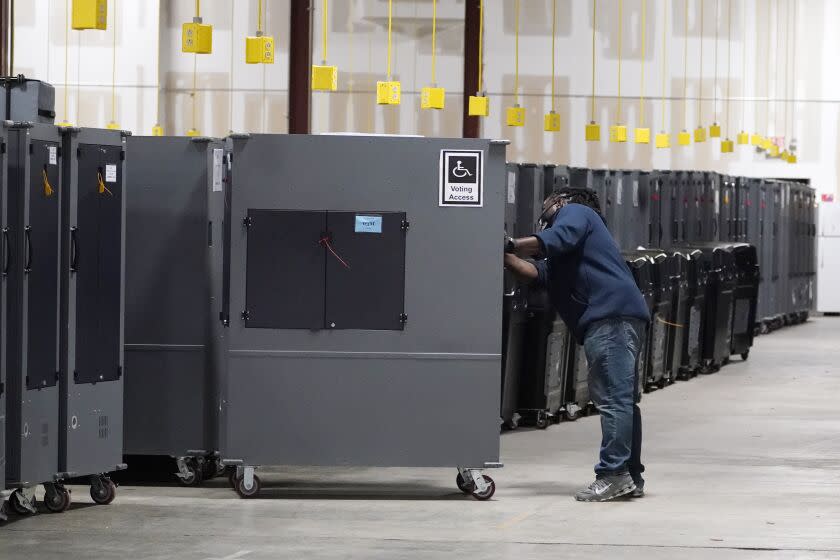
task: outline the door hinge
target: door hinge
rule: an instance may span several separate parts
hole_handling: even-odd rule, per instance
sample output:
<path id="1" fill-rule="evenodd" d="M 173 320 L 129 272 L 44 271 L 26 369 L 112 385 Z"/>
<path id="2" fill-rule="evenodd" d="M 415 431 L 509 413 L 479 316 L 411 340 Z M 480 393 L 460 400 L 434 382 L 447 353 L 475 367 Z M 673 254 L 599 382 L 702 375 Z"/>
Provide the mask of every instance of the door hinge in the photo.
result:
<path id="1" fill-rule="evenodd" d="M 250 317 L 250 315 L 248 310 L 246 310 L 241 313 L 241 317 L 243 321 L 247 323 Z"/>
<path id="2" fill-rule="evenodd" d="M 60 372 L 58 371 L 56 372 L 55 373 L 55 381 L 58 382 L 60 381 Z"/>
<path id="3" fill-rule="evenodd" d="M 29 153 L 32 154 L 34 153 L 34 146 L 31 142 L 29 145 Z"/>
<path id="4" fill-rule="evenodd" d="M 402 220 L 401 222 L 401 226 L 400 226 L 402 231 L 406 231 L 409 230 L 410 226 L 410 222 L 407 220 Z"/>
<path id="5" fill-rule="evenodd" d="M 117 369 L 117 379 L 119 379 L 122 377 L 123 373 L 123 368 L 122 366 L 118 366 Z"/>
<path id="6" fill-rule="evenodd" d="M 78 371 L 74 371 L 73 376 L 74 382 L 77 382 L 79 377 L 79 375 Z"/>
<path id="7" fill-rule="evenodd" d="M 126 152 L 123 148 L 120 153 L 120 160 L 123 161 L 125 160 Z"/>
<path id="8" fill-rule="evenodd" d="M 243 220 L 243 224 L 246 228 L 250 228 L 253 224 L 253 222 L 252 217 L 248 216 L 246 216 Z"/>
<path id="9" fill-rule="evenodd" d="M 401 324 L 406 324 L 408 319 L 407 315 L 405 313 L 401 313 L 403 314 L 400 314 L 399 319 Z"/>
<path id="10" fill-rule="evenodd" d="M 79 159 L 82 157 L 82 152 L 81 147 L 77 147 L 76 154 Z"/>
<path id="11" fill-rule="evenodd" d="M 62 150 L 61 146 L 57 146 L 56 149 L 58 159 L 62 157 Z"/>
<path id="12" fill-rule="evenodd" d="M 5 142 L 2 142 L 2 144 L 0 144 L 0 153 L 4 154 L 7 153 L 7 146 Z"/>
<path id="13" fill-rule="evenodd" d="M 220 312 L 219 314 L 219 318 L 223 325 L 225 326 L 229 326 L 229 318 L 228 314 L 224 312 Z"/>

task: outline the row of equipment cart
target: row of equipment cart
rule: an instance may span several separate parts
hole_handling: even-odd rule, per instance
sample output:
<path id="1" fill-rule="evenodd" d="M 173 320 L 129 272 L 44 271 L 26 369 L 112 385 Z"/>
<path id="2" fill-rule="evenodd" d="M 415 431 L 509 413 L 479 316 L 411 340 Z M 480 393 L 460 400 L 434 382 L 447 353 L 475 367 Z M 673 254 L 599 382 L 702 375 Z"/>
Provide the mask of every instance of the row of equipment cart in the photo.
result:
<path id="1" fill-rule="evenodd" d="M 808 183 L 726 176 L 711 172 L 606 170 L 530 164 L 508 164 L 505 228 L 514 236 L 527 236 L 536 229 L 544 198 L 564 186 L 594 189 L 599 196 L 602 213 L 650 309 L 652 319 L 639 365 L 641 386 L 646 392 L 701 373 L 716 372 L 735 355 L 747 360 L 755 334 L 807 320 L 813 301 L 814 272 L 815 195 Z M 584 353 L 538 287 L 518 285 L 510 276 L 505 278 L 501 417 L 503 426 L 512 429 L 523 423 L 543 428 L 560 419 L 574 420 L 591 408 L 587 386 L 587 366 Z"/>
<path id="2" fill-rule="evenodd" d="M 755 327 L 771 328 L 808 317 L 812 285 L 813 193 L 803 184 L 702 173 L 610 171 L 505 163 L 505 141 L 326 135 L 232 135 L 224 139 L 131 136 L 122 132 L 7 122 L 0 132 L 0 215 L 2 234 L 0 330 L 0 472 L 5 472 L 1 511 L 34 512 L 36 485 L 46 487 L 45 508 L 63 512 L 71 501 L 65 483 L 85 480 L 96 503 L 110 503 L 117 491 L 109 475 L 141 455 L 170 457 L 179 481 L 188 486 L 225 473 L 240 497 L 256 497 L 262 484 L 255 470 L 261 465 L 453 467 L 458 488 L 480 500 L 492 498 L 496 483 L 482 471 L 499 467 L 499 415 L 511 428 L 521 418 L 543 427 L 561 416 L 574 419 L 589 408 L 584 358 L 544 294 L 506 279 L 502 267 L 502 232 L 525 236 L 533 231 L 545 194 L 568 183 L 598 190 L 608 222 L 655 317 L 640 376 L 647 389 L 723 365 L 732 354 L 748 355 Z"/>

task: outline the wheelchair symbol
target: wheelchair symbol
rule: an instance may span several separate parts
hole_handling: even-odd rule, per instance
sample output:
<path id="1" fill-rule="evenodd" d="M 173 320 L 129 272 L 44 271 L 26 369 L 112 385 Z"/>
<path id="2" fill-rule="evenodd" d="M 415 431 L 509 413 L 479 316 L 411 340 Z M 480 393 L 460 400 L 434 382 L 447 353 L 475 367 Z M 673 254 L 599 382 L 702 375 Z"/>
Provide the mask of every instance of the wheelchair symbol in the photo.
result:
<path id="1" fill-rule="evenodd" d="M 457 159 L 456 166 L 452 171 L 452 175 L 457 178 L 472 177 L 472 174 L 467 169 L 462 167 L 462 161 Z"/>

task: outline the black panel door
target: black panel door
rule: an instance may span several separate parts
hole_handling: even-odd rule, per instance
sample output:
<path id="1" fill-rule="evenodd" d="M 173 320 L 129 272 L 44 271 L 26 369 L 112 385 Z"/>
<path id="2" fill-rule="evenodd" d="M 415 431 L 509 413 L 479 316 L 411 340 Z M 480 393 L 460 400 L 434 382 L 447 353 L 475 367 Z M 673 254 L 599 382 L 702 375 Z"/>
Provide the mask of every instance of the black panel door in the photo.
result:
<path id="1" fill-rule="evenodd" d="M 78 157 L 78 227 L 71 232 L 71 269 L 76 276 L 76 365 L 74 376 L 76 383 L 92 383 L 118 379 L 120 375 L 119 352 L 122 239 L 122 175 L 121 146 L 80 145 Z"/>
<path id="2" fill-rule="evenodd" d="M 246 276 L 246 327 L 255 328 L 290 329 L 324 329 L 325 254 L 326 236 L 326 211 L 259 210 L 250 209 L 247 216 L 248 230 Z"/>
<path id="3" fill-rule="evenodd" d="M 52 386 L 57 383 L 58 359 L 59 272 L 59 165 L 57 143 L 33 140 L 32 145 L 30 176 L 30 201 L 29 224 L 24 233 L 25 253 L 23 257 L 28 277 L 28 368 L 26 380 L 28 389 Z"/>
<path id="4" fill-rule="evenodd" d="M 326 288 L 326 328 L 341 329 L 397 330 L 403 329 L 405 266 L 405 244 L 406 232 L 403 226 L 406 214 L 397 212 L 328 212 L 327 218 L 330 241 L 326 256 L 327 283 Z"/>

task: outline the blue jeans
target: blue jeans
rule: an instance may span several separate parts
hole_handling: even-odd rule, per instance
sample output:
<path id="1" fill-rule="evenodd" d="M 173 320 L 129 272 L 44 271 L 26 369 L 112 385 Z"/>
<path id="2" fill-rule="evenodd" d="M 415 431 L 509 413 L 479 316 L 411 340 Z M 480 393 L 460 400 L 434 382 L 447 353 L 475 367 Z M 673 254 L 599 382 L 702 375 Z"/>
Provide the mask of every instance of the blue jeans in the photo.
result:
<path id="1" fill-rule="evenodd" d="M 636 482 L 641 482 L 644 468 L 641 462 L 641 449 L 642 431 L 641 414 L 638 404 L 640 400 L 638 362 L 639 354 L 643 347 L 647 325 L 644 321 L 632 318 L 612 318 L 595 322 L 588 328 L 584 338 L 584 346 L 589 368 L 588 381 L 591 397 L 600 414 L 602 437 L 599 463 L 595 467 L 596 476 L 608 476 L 629 473 Z"/>

